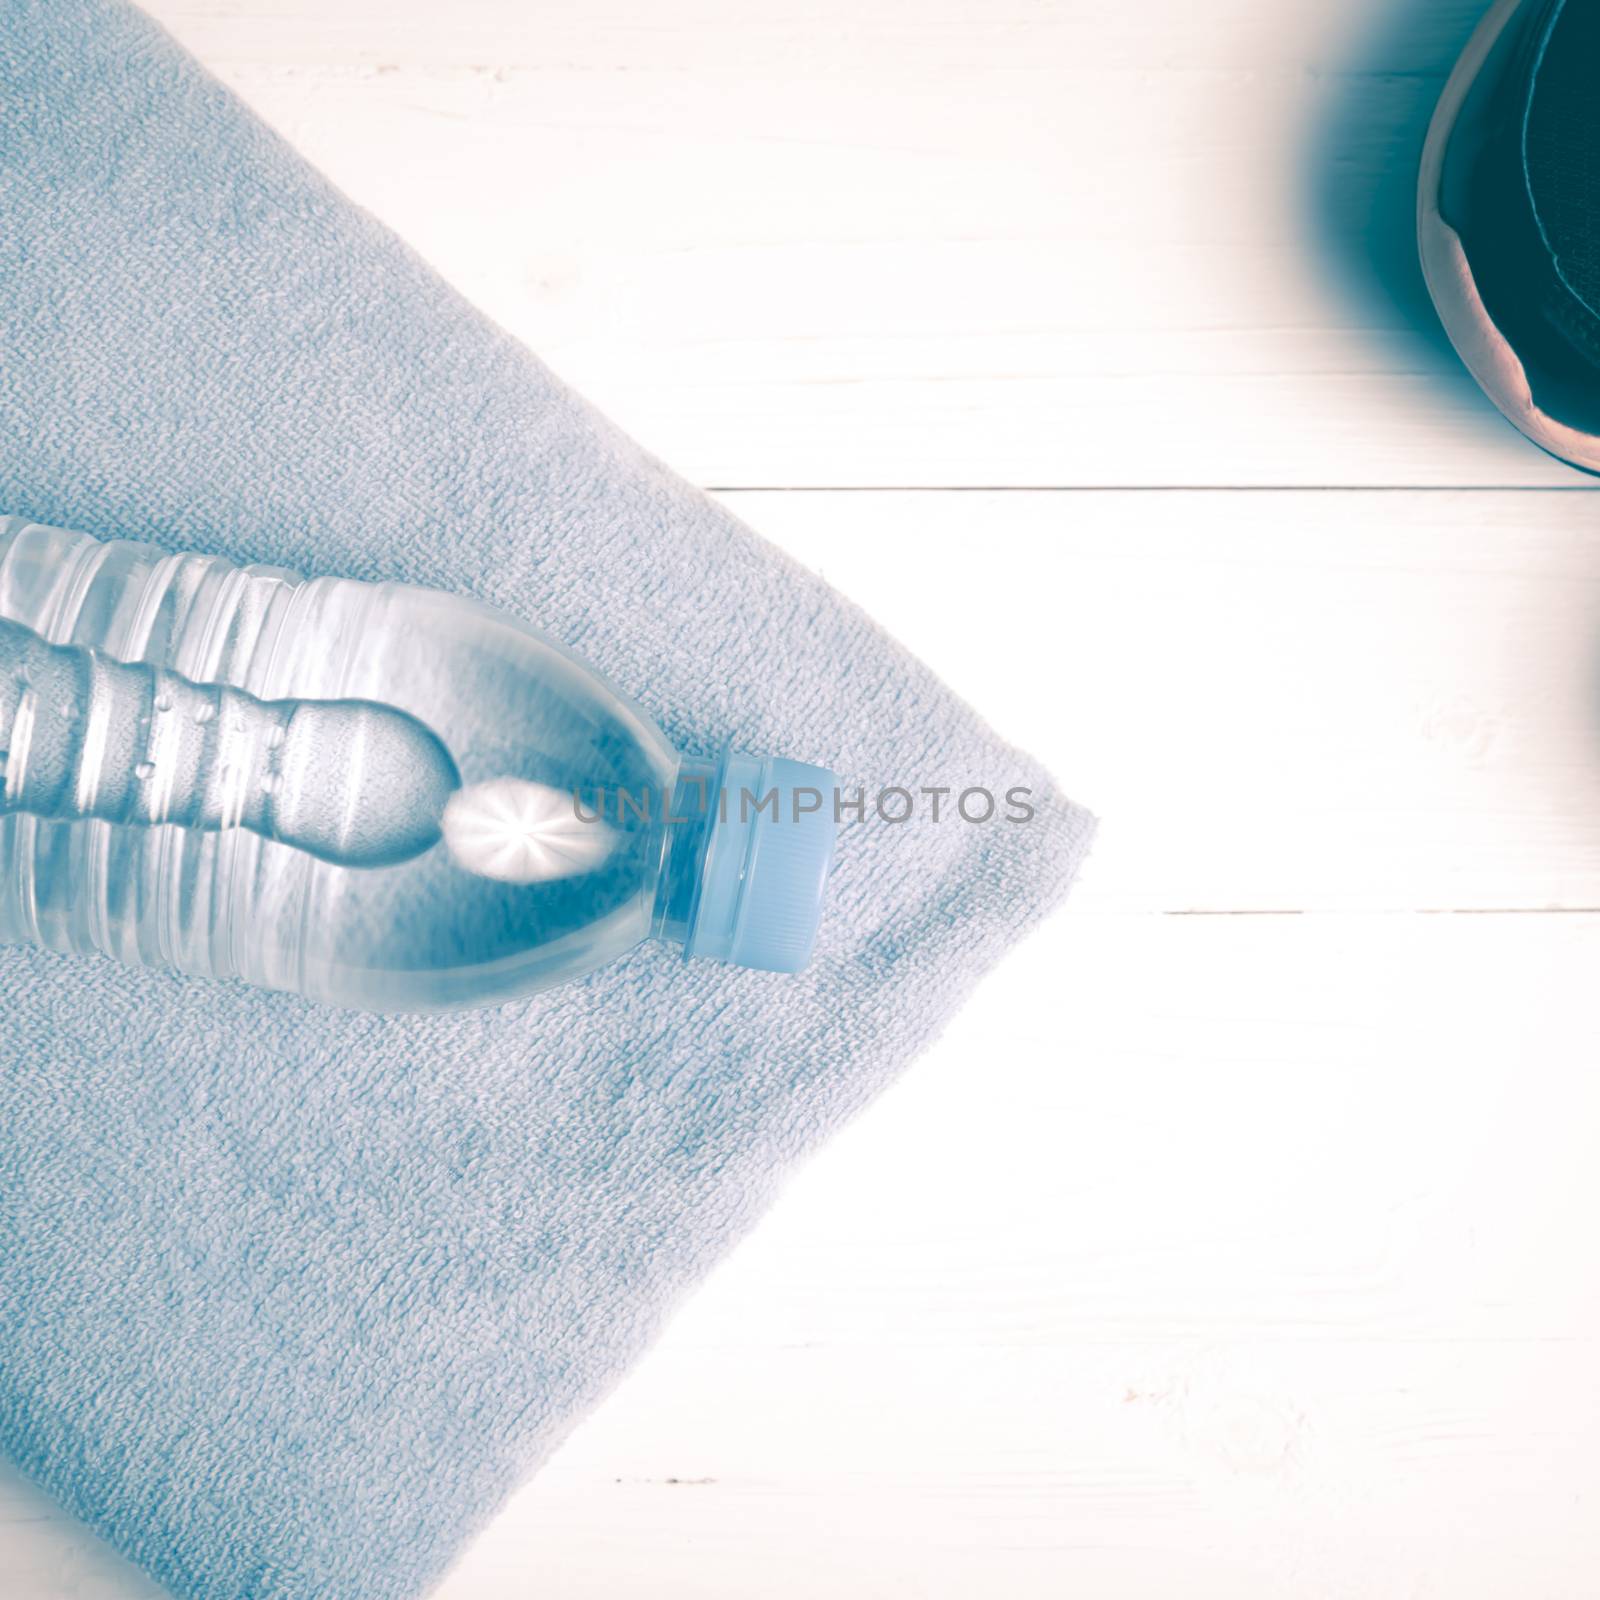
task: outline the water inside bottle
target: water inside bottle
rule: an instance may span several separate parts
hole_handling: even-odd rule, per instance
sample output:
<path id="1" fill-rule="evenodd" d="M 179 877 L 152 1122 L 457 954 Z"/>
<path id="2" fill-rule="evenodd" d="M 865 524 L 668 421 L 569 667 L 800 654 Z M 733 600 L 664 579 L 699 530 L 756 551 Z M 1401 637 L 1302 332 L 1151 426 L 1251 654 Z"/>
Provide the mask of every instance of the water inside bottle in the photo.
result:
<path id="1" fill-rule="evenodd" d="M 435 734 L 405 711 L 371 701 L 261 700 L 230 686 L 197 683 L 143 663 L 119 663 L 87 647 L 51 644 L 21 624 L 0 620 L 0 747 L 6 751 L 1 807 L 59 821 L 90 817 L 133 826 L 177 825 L 209 830 L 237 825 L 335 864 L 360 868 L 393 865 L 415 857 L 439 842 L 447 805 L 462 785 L 453 759 Z"/>

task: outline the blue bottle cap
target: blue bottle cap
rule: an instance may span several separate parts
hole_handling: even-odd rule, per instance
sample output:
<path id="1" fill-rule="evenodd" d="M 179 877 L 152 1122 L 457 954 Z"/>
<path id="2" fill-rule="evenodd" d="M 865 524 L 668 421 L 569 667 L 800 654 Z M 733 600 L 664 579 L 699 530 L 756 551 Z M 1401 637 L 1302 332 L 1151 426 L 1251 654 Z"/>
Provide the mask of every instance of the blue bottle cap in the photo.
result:
<path id="1" fill-rule="evenodd" d="M 825 885 L 832 862 L 836 830 L 834 806 L 835 775 L 826 769 L 785 759 L 752 757 L 728 751 L 723 760 L 715 793 L 708 797 L 717 817 L 711 825 L 697 898 L 685 943 L 686 956 L 711 958 L 758 970 L 799 973 L 810 960 L 819 924 Z"/>

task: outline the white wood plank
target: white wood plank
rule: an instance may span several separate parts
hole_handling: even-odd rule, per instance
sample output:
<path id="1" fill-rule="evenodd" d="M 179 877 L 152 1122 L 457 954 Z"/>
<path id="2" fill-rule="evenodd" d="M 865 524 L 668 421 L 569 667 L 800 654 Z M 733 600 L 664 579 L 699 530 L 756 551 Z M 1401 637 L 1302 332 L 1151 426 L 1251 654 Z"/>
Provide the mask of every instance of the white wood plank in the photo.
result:
<path id="1" fill-rule="evenodd" d="M 926 1063 L 797 1179 L 776 1213 L 678 1319 L 663 1345 L 462 1565 L 447 1600 L 529 1594 L 711 1596 L 1103 1596 L 1281 1600 L 1288 1595 L 1582 1596 L 1590 1591 L 1600 1535 L 1584 1508 L 1600 1416 L 1600 1276 L 1588 1243 L 1594 1206 L 1596 917 L 1098 919 L 1067 914 L 1005 965 Z"/>
<path id="2" fill-rule="evenodd" d="M 1554 483 L 1571 477 L 1505 428 L 1438 344 L 1408 237 L 1411 174 L 1424 120 L 1479 0 L 1359 0 L 1352 6 L 1185 0 L 1052 0 L 995 7 L 978 0 L 821 0 L 798 9 L 775 0 L 476 0 L 433 8 L 381 0 L 154 0 L 152 10 L 340 183 L 660 454 L 697 481 L 719 485 L 1417 484 Z"/>
<path id="3" fill-rule="evenodd" d="M 729 495 L 727 503 L 854 598 L 995 721 L 1000 732 L 1047 760 L 1067 791 L 1104 818 L 1077 900 L 1085 909 L 1219 910 L 1600 908 L 1600 498 L 1583 492 L 767 494 Z"/>
<path id="4" fill-rule="evenodd" d="M 661 1344 L 465 1556 L 439 1600 L 812 1599 L 816 1596 L 1052 1599 L 1075 1592 L 1124 1600 L 1283 1600 L 1283 1596 L 1587 1597 L 1600 1555 L 1600 1529 L 1588 1512 L 1600 1415 L 1600 1268 L 1592 1244 L 1600 1023 L 1591 1004 L 1600 916 L 1173 918 L 1063 915 L 1005 964 L 921 1067 L 800 1173 L 772 1215 L 677 1318 Z M 151 1591 L 13 1480 L 0 1484 L 0 1591 L 19 1600 L 144 1600 Z"/>

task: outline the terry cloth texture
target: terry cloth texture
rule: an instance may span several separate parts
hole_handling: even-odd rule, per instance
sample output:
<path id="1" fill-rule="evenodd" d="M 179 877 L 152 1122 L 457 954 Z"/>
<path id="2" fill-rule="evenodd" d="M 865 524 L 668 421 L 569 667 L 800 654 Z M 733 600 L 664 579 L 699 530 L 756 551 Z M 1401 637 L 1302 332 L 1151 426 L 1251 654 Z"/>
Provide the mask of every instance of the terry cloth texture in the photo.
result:
<path id="1" fill-rule="evenodd" d="M 417 1595 L 618 1376 L 684 1292 L 757 1216 L 784 1170 L 885 1085 L 939 1029 L 977 977 L 1063 893 L 1089 834 L 1088 818 L 860 612 L 640 451 L 314 172 L 141 14 L 115 0 L 0 0 L 0 509 L 85 531 L 357 578 L 407 580 L 477 595 L 538 622 L 639 698 L 687 751 L 738 747 L 820 761 L 856 784 L 1032 784 L 1041 810 L 1030 825 L 845 824 L 815 964 L 796 979 L 691 962 L 655 943 L 581 983 L 494 1011 L 395 1019 L 320 1008 L 297 998 L 22 949 L 0 951 L 0 1450 L 179 1596 L 208 1600 L 393 1600 Z"/>

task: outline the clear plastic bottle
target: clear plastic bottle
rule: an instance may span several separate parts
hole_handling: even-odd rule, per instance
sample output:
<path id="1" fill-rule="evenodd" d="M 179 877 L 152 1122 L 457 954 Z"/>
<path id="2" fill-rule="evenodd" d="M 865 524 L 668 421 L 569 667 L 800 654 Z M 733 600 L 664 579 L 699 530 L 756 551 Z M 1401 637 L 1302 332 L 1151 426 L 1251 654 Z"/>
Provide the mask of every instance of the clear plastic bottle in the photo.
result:
<path id="1" fill-rule="evenodd" d="M 716 762 L 681 757 L 640 709 L 560 646 L 514 618 L 476 602 L 417 587 L 298 576 L 0 517 L 0 939 L 254 983 L 370 1010 L 423 1010 L 499 1002 L 589 972 L 652 935 L 681 943 L 687 952 L 772 971 L 797 972 L 810 957 L 835 836 L 831 773 L 802 763 L 725 754 Z"/>

